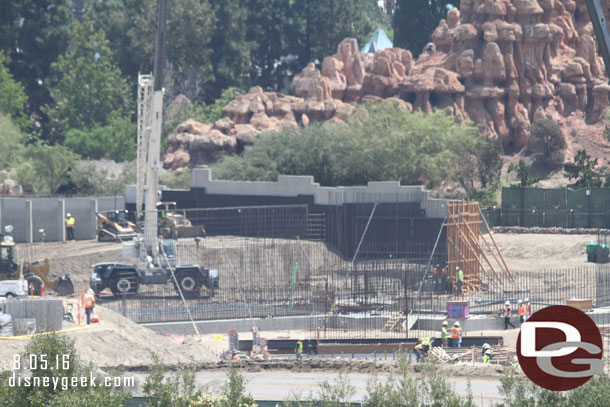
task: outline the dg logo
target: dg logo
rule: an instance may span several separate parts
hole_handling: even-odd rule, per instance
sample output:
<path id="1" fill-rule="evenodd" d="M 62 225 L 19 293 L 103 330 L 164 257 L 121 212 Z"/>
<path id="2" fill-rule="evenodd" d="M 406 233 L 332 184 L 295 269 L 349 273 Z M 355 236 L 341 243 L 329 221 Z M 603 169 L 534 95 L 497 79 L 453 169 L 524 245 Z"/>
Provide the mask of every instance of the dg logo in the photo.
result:
<path id="1" fill-rule="evenodd" d="M 552 306 L 540 310 L 532 315 L 522 326 L 517 342 L 517 354 L 521 367 L 528 378 L 538 385 L 549 390 L 558 391 L 571 390 L 584 384 L 594 375 L 603 373 L 603 363 L 602 359 L 603 345 L 601 334 L 593 320 L 580 310 L 567 306 Z"/>

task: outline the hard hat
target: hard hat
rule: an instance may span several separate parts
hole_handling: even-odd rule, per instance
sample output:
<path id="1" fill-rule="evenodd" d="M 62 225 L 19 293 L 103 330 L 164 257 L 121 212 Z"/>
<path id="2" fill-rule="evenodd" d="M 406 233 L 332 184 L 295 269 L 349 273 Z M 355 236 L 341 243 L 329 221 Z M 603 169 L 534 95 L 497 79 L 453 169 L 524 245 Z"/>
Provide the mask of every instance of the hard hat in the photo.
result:
<path id="1" fill-rule="evenodd" d="M 506 305 L 510 305 L 510 301 L 506 301 L 505 304 Z"/>
<path id="2" fill-rule="evenodd" d="M 513 358 L 513 363 L 517 363 L 518 362 L 518 358 L 519 357 L 515 356 Z"/>
<path id="3" fill-rule="evenodd" d="M 299 342 L 299 343 L 303 341 L 300 339 L 299 338 L 297 342 Z"/>
<path id="4" fill-rule="evenodd" d="M 448 322 L 447 321 L 443 321 L 442 324 L 443 326 L 447 326 L 448 324 Z"/>
<path id="5" fill-rule="evenodd" d="M 456 321 L 454 325 L 454 326 L 459 327 L 460 325 L 459 321 Z"/>
<path id="6" fill-rule="evenodd" d="M 484 348 L 488 348 L 491 346 L 487 343 L 484 343 L 482 346 L 482 348 L 486 349 Z"/>
<path id="7" fill-rule="evenodd" d="M 529 302 L 529 298 L 525 298 L 524 302 L 525 300 L 525 302 Z"/>
<path id="8" fill-rule="evenodd" d="M 492 352 L 491 349 L 487 349 L 485 352 L 486 355 L 491 355 Z"/>
<path id="9" fill-rule="evenodd" d="M 524 300 L 520 299 L 518 301 L 519 304 L 523 303 L 523 301 Z"/>
<path id="10" fill-rule="evenodd" d="M 87 290 L 87 294 L 93 294 L 94 293 L 92 289 L 91 288 Z"/>
<path id="11" fill-rule="evenodd" d="M 68 212 L 66 216 L 68 217 L 71 217 L 71 214 L 69 213 Z"/>
<path id="12" fill-rule="evenodd" d="M 423 338 L 420 338 L 419 341 L 420 343 L 423 342 Z"/>

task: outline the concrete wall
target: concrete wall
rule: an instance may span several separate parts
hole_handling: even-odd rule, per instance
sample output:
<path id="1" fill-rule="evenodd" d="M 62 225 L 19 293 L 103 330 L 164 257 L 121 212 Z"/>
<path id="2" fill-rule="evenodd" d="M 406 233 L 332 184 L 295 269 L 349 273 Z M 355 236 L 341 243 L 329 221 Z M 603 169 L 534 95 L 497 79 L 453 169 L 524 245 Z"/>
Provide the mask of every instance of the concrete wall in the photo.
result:
<path id="1" fill-rule="evenodd" d="M 6 302 L 5 312 L 11 315 L 13 320 L 20 318 L 31 318 L 36 320 L 36 332 L 45 332 L 61 330 L 63 322 L 63 302 L 59 299 L 14 299 Z"/>
<path id="2" fill-rule="evenodd" d="M 75 219 L 75 240 L 87 240 L 96 238 L 96 204 L 95 199 L 89 198 L 73 198 L 65 200 L 65 208 L 64 213 L 70 213 Z"/>
<path id="3" fill-rule="evenodd" d="M 12 235 L 16 242 L 31 242 L 40 240 L 41 235 L 39 230 L 44 228 L 46 241 L 63 241 L 65 237 L 64 219 L 67 213 L 71 213 L 75 219 L 75 239 L 80 240 L 94 239 L 96 235 L 96 211 L 125 210 L 125 197 L 103 197 L 99 198 L 87 197 L 78 198 L 0 198 L 0 225 L 4 232 L 4 226 L 11 224 L 14 228 Z"/>
<path id="4" fill-rule="evenodd" d="M 205 188 L 206 194 L 293 197 L 306 195 L 314 197 L 314 205 L 341 205 L 345 203 L 390 202 L 420 202 L 420 207 L 426 211 L 426 217 L 439 218 L 444 218 L 446 214 L 446 199 L 431 199 L 429 191 L 424 190 L 423 186 L 401 186 L 399 182 L 369 182 L 367 186 L 349 187 L 321 187 L 312 176 L 293 176 L 279 175 L 277 181 L 272 182 L 246 181 L 225 181 L 213 180 L 211 169 L 194 169 L 192 175 L 192 188 Z M 126 203 L 131 204 L 135 203 L 135 186 L 131 185 L 126 187 Z"/>

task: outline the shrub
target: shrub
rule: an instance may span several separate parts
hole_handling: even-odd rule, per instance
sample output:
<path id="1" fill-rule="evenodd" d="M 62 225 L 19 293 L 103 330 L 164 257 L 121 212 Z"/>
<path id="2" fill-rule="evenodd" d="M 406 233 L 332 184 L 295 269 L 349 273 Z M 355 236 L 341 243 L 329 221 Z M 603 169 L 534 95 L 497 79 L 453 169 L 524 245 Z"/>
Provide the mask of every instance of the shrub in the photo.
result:
<path id="1" fill-rule="evenodd" d="M 564 155 L 563 151 L 566 147 L 566 143 L 565 138 L 559 126 L 555 121 L 548 119 L 542 119 L 534 122 L 531 127 L 531 139 L 529 143 L 530 150 L 538 161 L 547 166 L 555 166 L 563 163 L 564 159 Z"/>

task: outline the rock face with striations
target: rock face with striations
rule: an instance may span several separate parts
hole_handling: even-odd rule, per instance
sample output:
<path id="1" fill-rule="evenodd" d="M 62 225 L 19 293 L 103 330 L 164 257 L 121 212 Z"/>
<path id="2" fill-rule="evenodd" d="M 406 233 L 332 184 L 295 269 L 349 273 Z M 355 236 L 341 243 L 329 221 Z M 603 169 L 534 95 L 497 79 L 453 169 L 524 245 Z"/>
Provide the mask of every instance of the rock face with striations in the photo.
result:
<path id="1" fill-rule="evenodd" d="M 311 62 L 293 79 L 290 96 L 255 88 L 233 100 L 223 110 L 226 117 L 210 126 L 185 123 L 177 128 L 170 138 L 165 164 L 167 168 L 178 168 L 214 161 L 219 152 L 240 152 L 244 145 L 253 143 L 261 132 L 280 129 L 285 125 L 306 125 L 312 121 L 342 122 L 355 104 L 372 100 L 387 100 L 397 102 L 406 109 L 428 112 L 436 108 L 446 109 L 460 120 L 471 119 L 490 136 L 499 137 L 507 150 L 520 150 L 527 146 L 530 135 L 529 129 L 534 117 L 550 117 L 569 127 L 575 114 L 585 126 L 599 122 L 609 108 L 607 79 L 603 62 L 596 52 L 597 45 L 584 0 L 461 0 L 461 11 L 454 8 L 448 11 L 445 20 L 441 20 L 431 40 L 416 60 L 408 50 L 393 48 L 367 54 L 360 52 L 356 39 L 347 38 L 338 45 L 336 54 L 324 58 L 320 70 Z"/>

